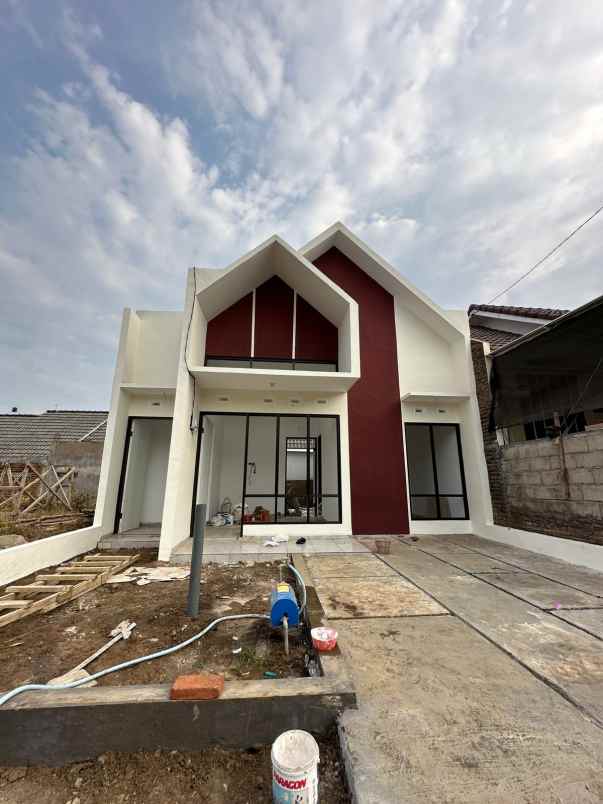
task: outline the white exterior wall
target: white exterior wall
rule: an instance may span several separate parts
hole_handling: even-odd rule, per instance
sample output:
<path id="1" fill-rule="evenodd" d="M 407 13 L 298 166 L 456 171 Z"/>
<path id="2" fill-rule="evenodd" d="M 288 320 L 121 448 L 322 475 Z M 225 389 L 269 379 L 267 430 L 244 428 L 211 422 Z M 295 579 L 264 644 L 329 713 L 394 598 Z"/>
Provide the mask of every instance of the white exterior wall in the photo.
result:
<path id="1" fill-rule="evenodd" d="M 104 445 L 94 523 L 99 529 L 99 537 L 113 532 L 118 493 L 128 421 L 130 416 L 149 417 L 169 417 L 173 416 L 175 386 L 170 377 L 174 376 L 174 367 L 177 363 L 177 351 L 173 351 L 174 341 L 181 336 L 182 313 L 153 313 L 126 309 L 123 314 L 106 436 Z"/>
<path id="2" fill-rule="evenodd" d="M 451 331 L 449 338 L 435 331 L 406 307 L 403 298 L 397 297 L 395 302 L 399 377 L 401 397 L 411 394 L 422 398 L 416 402 L 411 400 L 401 403 L 403 425 L 408 422 L 433 423 L 459 423 L 470 520 L 429 520 L 413 521 L 410 514 L 410 496 L 408 486 L 408 464 L 406 468 L 409 525 L 411 533 L 458 533 L 471 532 L 477 523 L 484 522 L 491 513 L 490 497 L 474 378 L 472 370 L 468 321 L 465 311 L 446 311 L 447 316 L 458 332 Z"/>
<path id="3" fill-rule="evenodd" d="M 164 420 L 151 421 L 145 422 L 149 429 L 149 441 L 146 470 L 144 480 L 144 488 L 141 507 L 140 520 L 142 524 L 152 524 L 161 522 L 164 500 L 171 435 L 171 422 Z"/>

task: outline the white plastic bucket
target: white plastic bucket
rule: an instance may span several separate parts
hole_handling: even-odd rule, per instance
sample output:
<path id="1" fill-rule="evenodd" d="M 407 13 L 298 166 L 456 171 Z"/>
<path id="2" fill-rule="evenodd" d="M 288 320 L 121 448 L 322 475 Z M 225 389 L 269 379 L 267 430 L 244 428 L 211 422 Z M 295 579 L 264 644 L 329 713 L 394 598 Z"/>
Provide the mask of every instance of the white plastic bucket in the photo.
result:
<path id="1" fill-rule="evenodd" d="M 291 730 L 283 733 L 274 741 L 271 752 L 272 764 L 272 772 L 273 800 L 275 804 L 318 804 L 318 777 L 319 747 L 312 735 L 302 730 Z"/>

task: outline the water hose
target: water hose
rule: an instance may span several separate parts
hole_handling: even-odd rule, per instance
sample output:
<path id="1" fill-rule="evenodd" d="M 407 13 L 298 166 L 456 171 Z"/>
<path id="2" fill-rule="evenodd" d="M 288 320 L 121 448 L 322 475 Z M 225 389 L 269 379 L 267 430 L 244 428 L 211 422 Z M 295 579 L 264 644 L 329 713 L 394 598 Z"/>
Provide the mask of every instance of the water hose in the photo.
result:
<path id="1" fill-rule="evenodd" d="M 270 619 L 268 615 L 262 614 L 239 614 L 237 615 L 229 615 L 218 618 L 209 623 L 203 630 L 184 641 L 165 649 L 140 657 L 135 658 L 103 670 L 84 678 L 65 684 L 59 685 L 37 684 L 27 684 L 16 688 L 6 693 L 0 697 L 0 707 L 18 695 L 24 692 L 42 690 L 65 690 L 77 687 L 117 671 L 140 664 L 144 662 L 172 654 L 200 639 L 213 628 L 221 622 L 244 619 Z"/>
<path id="2" fill-rule="evenodd" d="M 302 591 L 303 595 L 303 599 L 302 603 L 299 607 L 300 616 L 305 609 L 307 600 L 306 587 L 302 577 L 298 570 L 294 566 L 293 564 L 288 564 L 288 567 L 292 572 L 298 580 L 301 586 Z"/>

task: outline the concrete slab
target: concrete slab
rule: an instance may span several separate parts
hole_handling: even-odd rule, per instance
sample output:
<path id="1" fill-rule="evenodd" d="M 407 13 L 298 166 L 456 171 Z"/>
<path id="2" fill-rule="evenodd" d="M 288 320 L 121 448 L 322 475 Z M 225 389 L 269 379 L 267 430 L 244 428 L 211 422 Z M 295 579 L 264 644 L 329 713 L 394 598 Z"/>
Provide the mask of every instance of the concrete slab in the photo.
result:
<path id="1" fill-rule="evenodd" d="M 415 548 L 443 560 L 464 571 L 471 573 L 510 572 L 520 572 L 525 570 L 502 562 L 490 556 L 480 554 L 471 549 L 453 544 L 441 543 L 437 545 L 418 543 Z"/>
<path id="2" fill-rule="evenodd" d="M 564 611 L 553 612 L 555 616 L 584 630 L 603 640 L 603 609 L 596 609 L 594 610 Z"/>
<path id="3" fill-rule="evenodd" d="M 390 556 L 383 559 L 400 571 L 409 579 L 420 586 L 442 604 L 550 684 L 554 684 L 578 706 L 603 727 L 603 643 L 594 637 L 576 629 L 548 613 L 530 604 L 517 599 L 475 577 L 467 575 L 443 577 L 429 574 L 429 569 L 438 559 L 416 550 L 415 569 L 410 569 L 401 562 L 400 556 Z"/>
<path id="4" fill-rule="evenodd" d="M 309 556 L 306 561 L 312 575 L 315 579 L 329 577 L 366 577 L 397 576 L 395 570 L 371 554 L 351 555 L 326 556 Z"/>
<path id="5" fill-rule="evenodd" d="M 337 578 L 316 580 L 315 587 L 327 616 L 331 619 L 365 617 L 380 617 L 430 615 L 447 614 L 446 610 L 414 585 L 398 577 L 388 578 Z"/>
<path id="6" fill-rule="evenodd" d="M 342 715 L 342 735 L 358 804 L 397 804 L 401 802 L 448 802 L 490 803 L 589 804 L 603 800 L 603 742 L 600 731 L 569 703 L 455 617 L 424 617 L 375 621 L 347 620 L 338 621 L 339 644 L 350 665 L 360 708 Z"/>
<path id="7" fill-rule="evenodd" d="M 455 544 L 467 547 L 478 552 L 511 564 L 516 567 L 540 574 L 547 578 L 561 582 L 592 595 L 603 597 L 603 577 L 601 573 L 584 567 L 580 567 L 563 561 L 509 545 L 489 540 L 473 535 L 463 535 L 450 537 Z"/>
<path id="8" fill-rule="evenodd" d="M 526 571 L 521 571 L 514 573 L 507 571 L 497 574 L 488 574 L 483 577 L 489 583 L 543 609 L 603 608 L 603 599 L 585 593 L 575 589 Z"/>

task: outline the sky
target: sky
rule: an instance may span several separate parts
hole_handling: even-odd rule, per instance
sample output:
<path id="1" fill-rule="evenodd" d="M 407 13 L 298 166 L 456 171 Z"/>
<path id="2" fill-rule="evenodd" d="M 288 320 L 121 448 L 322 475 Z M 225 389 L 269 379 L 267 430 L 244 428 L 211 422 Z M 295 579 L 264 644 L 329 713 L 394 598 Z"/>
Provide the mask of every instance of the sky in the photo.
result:
<path id="1" fill-rule="evenodd" d="M 339 219 L 445 309 L 487 301 L 515 280 L 603 202 L 603 19 L 598 2 L 555 0 L 314 0 L 304 2 L 110 0 L 66 3 L 55 0 L 0 0 L 0 411 L 39 412 L 47 408 L 106 409 L 109 401 L 122 308 L 181 310 L 188 267 L 222 268 L 275 232 L 297 248 Z M 603 292 L 603 213 L 497 304 L 573 308 Z"/>

